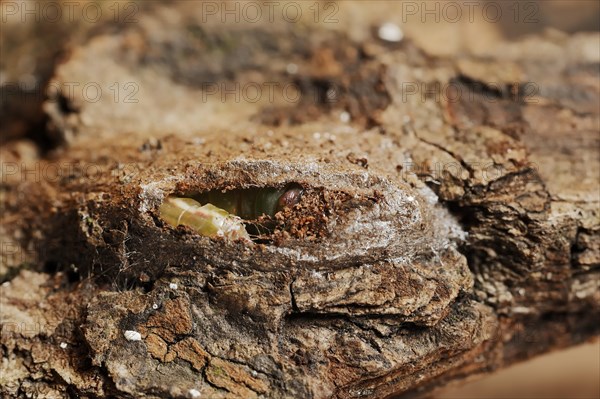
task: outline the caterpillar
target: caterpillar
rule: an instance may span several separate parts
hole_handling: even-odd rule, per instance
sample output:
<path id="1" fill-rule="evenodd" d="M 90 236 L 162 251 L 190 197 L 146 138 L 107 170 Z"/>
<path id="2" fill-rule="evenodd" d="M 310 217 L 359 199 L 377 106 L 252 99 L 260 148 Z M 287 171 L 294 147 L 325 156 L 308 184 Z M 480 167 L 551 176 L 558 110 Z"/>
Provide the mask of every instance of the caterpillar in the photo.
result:
<path id="1" fill-rule="evenodd" d="M 166 222 L 175 227 L 182 225 L 190 227 L 203 236 L 213 237 L 220 236 L 230 239 L 241 239 L 250 240 L 250 234 L 257 235 L 268 233 L 272 229 L 272 225 L 268 221 L 256 222 L 261 216 L 272 217 L 279 211 L 293 206 L 299 202 L 303 192 L 302 186 L 296 184 L 290 184 L 282 188 L 267 187 L 261 188 L 237 189 L 223 192 L 215 190 L 184 197 L 171 196 L 166 198 L 159 210 L 161 216 Z"/>
<path id="2" fill-rule="evenodd" d="M 250 240 L 249 236 L 240 218 L 230 214 L 226 211 L 211 204 L 202 205 L 198 202 L 191 198 L 169 196 L 162 204 L 159 211 L 162 218 L 168 223 L 174 227 L 184 225 L 192 228 L 198 233 L 202 235 L 211 237 L 220 236 L 233 240 L 238 239 L 243 239 Z"/>

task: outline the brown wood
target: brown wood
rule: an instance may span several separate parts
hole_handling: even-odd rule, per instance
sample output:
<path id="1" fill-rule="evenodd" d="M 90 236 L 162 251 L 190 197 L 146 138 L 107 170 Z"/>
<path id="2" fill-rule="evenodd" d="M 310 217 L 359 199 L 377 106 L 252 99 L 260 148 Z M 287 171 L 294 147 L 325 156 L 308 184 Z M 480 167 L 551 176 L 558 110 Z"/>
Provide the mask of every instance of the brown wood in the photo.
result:
<path id="1" fill-rule="evenodd" d="M 484 53 L 468 52 L 450 57 L 430 55 L 409 39 L 389 44 L 374 35 L 358 39 L 326 26 L 237 24 L 206 26 L 192 9 L 183 4 L 184 24 L 168 10 L 157 6 L 139 15 L 140 22 L 116 32 L 99 32 L 75 49 L 55 68 L 51 82 L 63 89 L 60 99 L 43 104 L 55 148 L 43 158 L 20 154 L 18 140 L 3 149 L 2 300 L 2 394 L 8 397 L 77 397 L 222 397 L 375 398 L 424 396 L 452 380 L 492 371 L 534 355 L 586 341 L 600 331 L 599 109 L 598 34 L 546 34 L 502 43 Z M 186 228 L 172 229 L 159 219 L 158 208 L 165 195 L 251 187 L 280 187 L 291 182 L 303 185 L 306 198 L 296 213 L 284 215 L 294 233 L 277 232 L 270 241 L 253 244 L 201 237 Z M 91 102 L 90 92 L 64 90 L 68 82 L 93 83 L 102 89 L 100 99 Z M 257 102 L 249 101 L 249 90 L 258 86 L 263 90 Z M 138 331 L 140 340 L 127 340 L 126 331 Z M 228 87 L 233 98 L 220 98 Z M 294 101 L 285 86 L 301 97 Z"/>

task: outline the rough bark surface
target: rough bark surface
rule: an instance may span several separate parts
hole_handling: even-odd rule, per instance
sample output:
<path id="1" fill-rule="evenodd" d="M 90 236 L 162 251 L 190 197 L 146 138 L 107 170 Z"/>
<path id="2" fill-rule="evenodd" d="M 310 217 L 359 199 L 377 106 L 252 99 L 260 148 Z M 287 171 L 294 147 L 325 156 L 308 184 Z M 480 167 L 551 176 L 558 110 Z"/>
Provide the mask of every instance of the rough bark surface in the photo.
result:
<path id="1" fill-rule="evenodd" d="M 370 36 L 358 41 L 341 32 L 318 26 L 275 24 L 268 31 L 252 25 L 206 27 L 190 9 L 183 24 L 168 10 L 157 7 L 140 16 L 140 23 L 113 33 L 98 34 L 71 52 L 53 73 L 52 82 L 98 82 L 106 94 L 113 83 L 136 83 L 138 103 L 116 102 L 108 95 L 95 102 L 67 93 L 45 105 L 54 141 L 63 144 L 44 159 L 20 160 L 13 149 L 3 153 L 16 168 L 3 168 L 3 241 L 11 246 L 2 259 L 2 394 L 8 397 L 128 397 L 297 398 L 414 397 L 424 395 L 452 380 L 492 370 L 543 352 L 581 342 L 598 335 L 600 310 L 600 218 L 599 213 L 600 147 L 600 37 L 596 34 L 538 36 L 503 44 L 484 52 L 447 58 L 430 56 L 409 40 L 391 44 Z M 158 208 L 166 195 L 249 187 L 280 187 L 293 181 L 319 200 L 294 222 L 302 234 L 283 234 L 276 240 L 252 243 L 202 237 L 185 228 L 173 229 L 161 220 Z M 219 94 L 206 95 L 215 85 L 294 82 L 302 97 L 291 105 L 279 92 L 256 101 L 222 101 Z M 126 340 L 126 330 L 139 332 L 139 340 Z M 297 73 L 285 69 L 288 63 L 297 65 Z M 341 112 L 348 112 L 351 121 L 340 120 Z"/>

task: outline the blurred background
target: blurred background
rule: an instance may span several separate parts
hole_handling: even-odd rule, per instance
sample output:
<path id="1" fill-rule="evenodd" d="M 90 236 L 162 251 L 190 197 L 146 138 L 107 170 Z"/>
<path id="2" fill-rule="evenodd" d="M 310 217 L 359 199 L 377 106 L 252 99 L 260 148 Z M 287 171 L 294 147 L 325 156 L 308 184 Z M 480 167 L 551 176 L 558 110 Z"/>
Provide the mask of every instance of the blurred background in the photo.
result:
<path id="1" fill-rule="evenodd" d="M 142 13 L 165 4 L 157 1 L 67 1 L 51 2 L 59 5 L 61 16 L 45 2 L 27 1 L 0 1 L 1 22 L 0 71 L 0 144 L 4 145 L 10 142 L 30 143 L 33 152 L 51 145 L 45 132 L 45 118 L 42 107 L 44 88 L 51 76 L 55 65 L 73 46 L 83 43 L 96 33 L 110 31 L 118 32 L 120 25 Z M 403 35 L 411 39 L 433 56 L 449 56 L 464 53 L 485 54 L 486 49 L 501 42 L 539 33 L 559 35 L 600 30 L 600 0 L 475 1 L 369 1 L 369 8 L 357 0 L 335 1 L 321 1 L 326 4 L 335 3 L 335 23 L 329 28 L 343 30 L 356 40 L 373 33 L 373 24 L 391 23 L 400 28 Z M 489 376 L 446 388 L 434 394 L 438 398 L 445 399 L 494 398 L 600 398 L 600 343 L 597 341 L 564 351 L 553 353 L 513 366 Z M 199 6 L 197 1 L 167 2 L 175 9 L 185 12 L 186 8 Z M 461 18 L 456 15 L 457 10 L 462 13 Z M 39 18 L 43 9 L 45 17 Z M 116 12 L 121 16 L 115 19 Z"/>
<path id="2" fill-rule="evenodd" d="M 343 30 L 352 38 L 358 40 L 373 34 L 374 26 L 389 22 L 399 27 L 403 36 L 415 42 L 430 54 L 436 56 L 459 55 L 463 53 L 485 54 L 486 50 L 505 40 L 513 40 L 528 35 L 542 33 L 560 34 L 600 30 L 600 1 L 594 0 L 448 0 L 434 1 L 400 0 L 396 1 L 372 0 L 367 8 L 361 0 L 333 1 L 329 0 L 297 1 L 303 11 L 301 22 L 309 27 L 316 17 L 315 10 L 319 8 L 318 18 L 327 29 Z M 74 46 L 101 32 L 116 32 L 137 22 L 140 15 L 158 8 L 170 8 L 169 12 L 180 17 L 197 12 L 201 6 L 202 0 L 178 1 L 155 1 L 113 0 L 109 1 L 79 0 L 75 1 L 63 0 L 49 2 L 30 0 L 4 1 L 0 2 L 1 25 L 0 70 L 0 107 L 3 117 L 0 121 L 0 144 L 18 138 L 28 138 L 43 148 L 51 144 L 44 133 L 45 122 L 42 106 L 45 86 L 50 78 L 55 64 Z M 222 25 L 220 14 L 210 15 L 207 26 L 212 22 Z M 226 23 L 237 23 L 225 15 Z M 235 1 L 242 4 L 253 1 Z"/>
<path id="3" fill-rule="evenodd" d="M 565 350 L 544 355 L 522 363 L 514 365 L 484 377 L 476 376 L 473 382 L 461 382 L 454 386 L 445 387 L 442 391 L 435 393 L 435 398 L 444 399 L 558 399 L 566 398 L 575 399 L 593 399 L 600 398 L 600 340 L 595 342 L 586 344 Z"/>

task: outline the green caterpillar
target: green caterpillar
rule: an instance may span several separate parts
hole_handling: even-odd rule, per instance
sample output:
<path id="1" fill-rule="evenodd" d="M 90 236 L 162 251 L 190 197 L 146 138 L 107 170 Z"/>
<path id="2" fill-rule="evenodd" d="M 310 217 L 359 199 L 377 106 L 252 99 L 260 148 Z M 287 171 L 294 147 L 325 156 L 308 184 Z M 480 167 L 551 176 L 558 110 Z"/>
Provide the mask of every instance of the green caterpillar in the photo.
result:
<path id="1" fill-rule="evenodd" d="M 190 197 L 181 197 L 169 196 L 160 207 L 160 215 L 166 222 L 175 227 L 183 225 L 193 228 L 197 232 L 202 235 L 211 237 L 220 236 L 232 239 L 250 239 L 249 231 L 254 234 L 261 234 L 268 233 L 270 229 L 265 223 L 260 224 L 250 222 L 264 216 L 272 217 L 279 211 L 293 206 L 299 202 L 303 191 L 302 187 L 296 184 L 291 184 L 283 188 L 275 188 L 269 187 L 261 188 L 237 189 L 224 192 L 216 190 L 197 194 Z"/>

